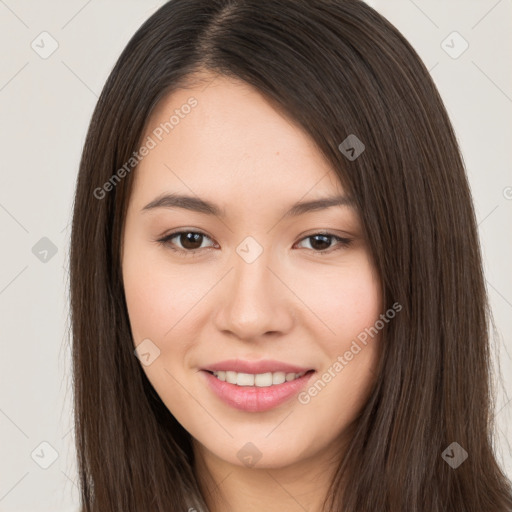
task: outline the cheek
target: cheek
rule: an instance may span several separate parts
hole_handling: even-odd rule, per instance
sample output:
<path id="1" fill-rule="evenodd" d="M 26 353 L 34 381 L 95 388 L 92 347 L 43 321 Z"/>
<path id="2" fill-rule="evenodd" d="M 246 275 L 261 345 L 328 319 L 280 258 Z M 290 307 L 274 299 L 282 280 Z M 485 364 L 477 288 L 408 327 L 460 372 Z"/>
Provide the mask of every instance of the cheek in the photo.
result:
<path id="1" fill-rule="evenodd" d="M 363 331 L 374 324 L 382 311 L 381 286 L 380 281 L 365 255 L 361 256 L 345 267 L 333 267 L 326 270 L 321 276 L 315 275 L 302 280 L 301 295 L 307 298 L 307 304 L 312 312 L 318 317 L 318 329 L 325 333 L 321 337 L 325 349 L 332 355 L 333 351 L 338 351 L 347 345 Z"/>
<path id="2" fill-rule="evenodd" d="M 178 319 L 181 310 L 187 307 L 187 290 L 183 290 L 183 283 L 178 272 L 170 273 L 169 269 L 160 258 L 155 257 L 155 251 L 146 250 L 128 241 L 123 262 L 123 282 L 129 317 L 135 344 L 146 338 L 161 340 L 166 332 L 170 330 Z"/>
<path id="3" fill-rule="evenodd" d="M 142 250 L 132 249 L 123 261 L 123 277 L 125 294 L 134 347 L 144 342 L 140 347 L 148 347 L 146 340 L 151 340 L 150 348 L 151 358 L 150 365 L 143 364 L 142 368 L 150 382 L 169 409 L 173 411 L 186 411 L 189 407 L 188 396 L 181 387 L 187 367 L 187 355 L 195 343 L 197 332 L 195 318 L 201 304 L 200 300 L 208 289 L 207 284 L 199 286 L 202 277 L 196 274 L 192 283 L 191 276 L 176 266 L 171 270 L 169 265 L 149 252 L 144 254 Z"/>
<path id="4" fill-rule="evenodd" d="M 205 266 L 195 265 L 193 272 L 186 266 L 170 265 L 162 255 L 148 251 L 144 254 L 142 250 L 132 249 L 123 262 L 123 272 L 124 288 L 130 323 L 135 345 L 148 338 L 156 343 L 165 359 L 170 355 L 179 355 L 174 361 L 180 360 L 179 354 L 183 354 L 196 343 L 199 317 L 203 312 L 208 293 L 219 279 Z"/>
<path id="5" fill-rule="evenodd" d="M 314 412 L 313 416 L 328 424 L 334 425 L 341 430 L 351 421 L 364 403 L 374 381 L 380 343 L 380 330 L 373 329 L 382 312 L 381 281 L 366 256 L 360 254 L 346 266 L 327 269 L 320 279 L 303 281 L 303 294 L 309 288 L 308 306 L 322 320 L 308 324 L 316 326 L 311 334 L 323 356 L 323 363 L 318 375 L 318 381 L 312 382 L 312 386 L 303 394 L 301 403 L 308 404 L 307 409 Z"/>
<path id="6" fill-rule="evenodd" d="M 139 266 L 128 261 L 124 268 L 124 284 L 126 301 L 135 345 L 145 338 L 160 339 L 165 331 L 172 327 L 174 302 L 169 288 L 167 288 L 165 279 L 162 279 L 155 267 L 149 265 Z"/>

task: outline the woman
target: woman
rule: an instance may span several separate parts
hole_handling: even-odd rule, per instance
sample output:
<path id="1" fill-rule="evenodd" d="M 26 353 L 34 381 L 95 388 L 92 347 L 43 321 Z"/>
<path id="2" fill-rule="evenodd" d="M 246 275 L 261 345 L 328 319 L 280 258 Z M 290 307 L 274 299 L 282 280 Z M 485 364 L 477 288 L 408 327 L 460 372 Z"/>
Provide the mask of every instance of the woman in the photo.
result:
<path id="1" fill-rule="evenodd" d="M 71 294 L 77 449 L 84 511 L 257 510 L 459 512 L 512 511 L 511 485 L 495 460 L 492 445 L 487 305 L 474 211 L 457 142 L 441 99 L 421 60 L 401 34 L 379 14 L 359 0 L 260 1 L 252 0 L 172 0 L 159 9 L 131 39 L 108 79 L 93 116 L 83 152 L 76 193 L 71 250 Z"/>

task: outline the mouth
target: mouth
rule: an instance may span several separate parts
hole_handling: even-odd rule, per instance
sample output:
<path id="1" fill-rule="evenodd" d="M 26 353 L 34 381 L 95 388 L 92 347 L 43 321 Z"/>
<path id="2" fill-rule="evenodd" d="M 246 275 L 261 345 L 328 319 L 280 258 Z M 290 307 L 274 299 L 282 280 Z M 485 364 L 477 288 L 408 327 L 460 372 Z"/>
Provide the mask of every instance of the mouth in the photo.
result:
<path id="1" fill-rule="evenodd" d="M 230 360 L 201 369 L 200 373 L 208 389 L 225 404 L 240 411 L 249 412 L 262 412 L 270 410 L 288 402 L 304 388 L 316 372 L 315 370 L 291 365 L 274 361 L 266 361 L 254 362 L 238 360 Z"/>
<path id="2" fill-rule="evenodd" d="M 221 381 L 241 387 L 270 387 L 293 381 L 313 372 L 315 371 L 311 369 L 300 373 L 279 371 L 275 372 L 256 373 L 258 374 L 232 371 L 225 371 L 221 370 L 217 371 L 204 370 L 206 371 Z"/>

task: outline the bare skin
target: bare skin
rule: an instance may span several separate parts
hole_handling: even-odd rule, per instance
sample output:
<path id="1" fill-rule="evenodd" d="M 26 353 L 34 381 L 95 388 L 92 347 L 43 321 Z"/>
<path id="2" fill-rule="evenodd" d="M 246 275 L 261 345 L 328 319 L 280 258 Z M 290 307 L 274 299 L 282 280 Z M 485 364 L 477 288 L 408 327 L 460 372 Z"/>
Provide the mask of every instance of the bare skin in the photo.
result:
<path id="1" fill-rule="evenodd" d="M 331 479 L 341 457 L 344 434 L 369 396 L 380 340 L 377 334 L 337 372 L 332 366 L 352 347 L 357 335 L 376 322 L 382 312 L 380 282 L 371 263 L 356 210 L 347 203 L 285 217 L 284 213 L 296 203 L 346 194 L 333 171 L 305 132 L 277 112 L 256 90 L 242 82 L 220 77 L 209 85 L 177 90 L 164 99 L 152 114 L 144 139 L 193 96 L 198 102 L 138 165 L 127 214 L 123 240 L 122 264 L 126 298 L 135 347 L 148 338 L 160 350 L 159 356 L 143 370 L 167 407 L 192 436 L 197 462 L 196 472 L 211 511 L 319 512 Z M 205 383 L 205 365 L 235 358 L 253 361 L 271 359 L 315 370 L 301 398 L 294 396 L 277 407 L 261 412 L 242 411 L 223 402 Z M 219 205 L 219 216 L 173 207 L 143 208 L 164 193 L 186 194 Z M 247 236 L 253 237 L 248 251 L 263 250 L 250 264 L 236 251 Z M 194 247 L 184 235 L 158 242 L 165 236 L 178 231 L 203 233 Z M 256 464 L 250 465 L 240 456 L 251 442 L 260 454 Z M 331 378 L 314 393 L 307 390 L 330 369 Z M 335 237 L 351 240 L 348 245 Z"/>

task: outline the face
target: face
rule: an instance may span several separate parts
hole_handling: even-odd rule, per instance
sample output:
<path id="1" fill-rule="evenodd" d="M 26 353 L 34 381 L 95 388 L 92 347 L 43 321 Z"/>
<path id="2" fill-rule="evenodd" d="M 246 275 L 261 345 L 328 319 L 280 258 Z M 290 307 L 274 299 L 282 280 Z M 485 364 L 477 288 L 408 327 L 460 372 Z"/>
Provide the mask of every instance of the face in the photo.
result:
<path id="1" fill-rule="evenodd" d="M 150 149 L 135 171 L 133 187 L 125 222 L 122 252 L 122 271 L 133 340 L 146 375 L 166 406 L 193 438 L 198 449 L 229 464 L 274 467 L 289 465 L 328 452 L 368 399 L 378 353 L 379 335 L 367 335 L 381 315 L 380 282 L 372 266 L 358 215 L 332 169 L 304 131 L 278 113 L 256 90 L 241 82 L 218 76 L 210 85 L 175 91 L 163 100 L 152 114 L 143 140 Z M 339 198 L 326 204 L 320 201 Z"/>

